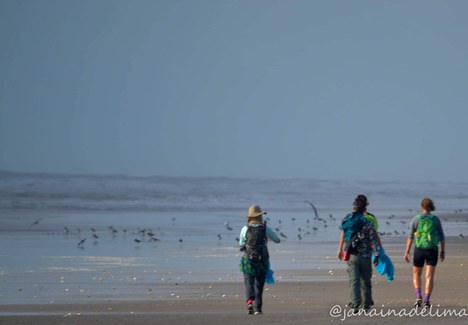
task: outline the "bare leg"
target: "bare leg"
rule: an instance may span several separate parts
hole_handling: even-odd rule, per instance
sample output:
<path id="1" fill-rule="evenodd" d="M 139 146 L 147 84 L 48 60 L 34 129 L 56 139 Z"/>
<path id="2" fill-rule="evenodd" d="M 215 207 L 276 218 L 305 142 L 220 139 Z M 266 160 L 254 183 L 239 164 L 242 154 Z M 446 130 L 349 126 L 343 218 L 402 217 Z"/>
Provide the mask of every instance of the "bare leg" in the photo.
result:
<path id="1" fill-rule="evenodd" d="M 425 290 L 425 294 L 431 294 L 433 289 L 434 281 L 435 267 L 433 266 L 427 265 L 426 268 L 426 277 Z"/>
<path id="2" fill-rule="evenodd" d="M 422 267 L 413 267 L 413 284 L 415 289 L 420 288 L 421 288 L 421 281 Z"/>

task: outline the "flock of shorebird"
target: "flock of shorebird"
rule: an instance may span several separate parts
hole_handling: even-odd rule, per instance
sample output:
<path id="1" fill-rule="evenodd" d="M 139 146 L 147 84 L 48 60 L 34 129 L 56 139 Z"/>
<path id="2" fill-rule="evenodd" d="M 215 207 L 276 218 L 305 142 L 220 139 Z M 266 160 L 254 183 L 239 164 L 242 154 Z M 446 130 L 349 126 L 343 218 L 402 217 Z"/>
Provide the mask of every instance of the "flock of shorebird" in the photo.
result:
<path id="1" fill-rule="evenodd" d="M 307 219 L 304 227 L 297 227 L 296 239 L 300 241 L 304 238 L 313 234 L 319 231 L 320 228 L 325 229 L 328 227 L 328 223 L 335 225 L 337 220 L 331 213 L 327 218 L 320 217 L 317 209 L 313 203 L 309 201 L 304 201 L 312 207 L 314 215 L 313 219 Z M 144 242 L 161 242 L 160 238 L 156 237 L 156 233 L 150 228 L 145 228 L 143 229 L 137 228 L 137 230 L 129 232 L 125 229 L 121 230 L 121 233 L 125 234 L 130 233 L 133 237 L 133 242 L 137 244 Z M 79 240 L 77 243 L 77 247 L 84 248 L 84 245 L 88 239 L 88 237 L 82 238 L 83 234 L 79 228 L 72 232 L 68 227 L 63 227 L 63 235 L 77 235 Z M 399 236 L 405 236 L 407 231 L 401 230 L 401 226 L 408 228 L 406 220 L 400 220 L 400 231 L 396 230 L 391 231 L 379 232 L 380 236 L 390 236 L 394 235 Z M 283 223 L 282 219 L 277 219 L 277 226 L 274 228 L 280 237 L 284 239 L 289 239 L 282 227 Z M 90 236 L 94 242 L 96 244 L 100 238 L 96 229 L 92 227 L 90 229 Z M 113 225 L 106 228 L 109 234 L 114 238 L 120 232 Z M 226 220 L 224 226 L 228 233 L 229 233 L 235 230 Z M 393 225 L 391 221 L 396 215 L 390 215 L 385 222 L 387 227 Z M 40 218 L 31 223 L 30 228 L 38 225 L 44 218 Z M 223 235 L 218 232 L 217 237 L 218 241 L 223 240 Z M 294 225 L 296 218 L 292 216 L 291 221 Z M 176 219 L 175 216 L 172 220 L 172 224 L 175 224 Z M 458 237 L 464 238 L 464 236 L 461 232 Z M 183 239 L 179 237 L 178 242 L 182 243 Z M 266 222 L 271 221 L 268 217 L 265 217 Z M 235 236 L 235 240 L 238 242 L 239 238 Z M 456 210 L 456 212 L 462 212 L 462 210 Z M 449 219 L 443 218 L 446 222 Z"/>
<path id="2" fill-rule="evenodd" d="M 129 231 L 126 229 L 118 230 L 112 225 L 107 228 L 107 233 L 109 233 L 111 237 L 115 238 L 119 233 L 126 235 L 130 233 L 133 238 L 133 242 L 137 244 L 144 242 L 160 242 L 161 240 L 157 238 L 155 232 L 150 228 L 146 228 L 142 229 L 138 228 L 134 231 Z M 62 234 L 66 236 L 73 236 L 78 238 L 77 247 L 84 248 L 85 243 L 89 240 L 87 239 L 91 237 L 95 245 L 102 236 L 102 232 L 98 236 L 98 231 L 93 227 L 89 227 L 90 233 L 90 237 L 84 237 L 85 231 L 83 231 L 79 228 L 73 230 L 65 226 L 63 230 Z M 44 218 L 41 218 L 36 220 L 30 224 L 30 228 L 37 226 Z M 181 244 L 184 239 L 180 238 L 178 240 Z M 173 225 L 176 219 L 172 217 Z M 161 233 L 162 235 L 165 233 Z"/>

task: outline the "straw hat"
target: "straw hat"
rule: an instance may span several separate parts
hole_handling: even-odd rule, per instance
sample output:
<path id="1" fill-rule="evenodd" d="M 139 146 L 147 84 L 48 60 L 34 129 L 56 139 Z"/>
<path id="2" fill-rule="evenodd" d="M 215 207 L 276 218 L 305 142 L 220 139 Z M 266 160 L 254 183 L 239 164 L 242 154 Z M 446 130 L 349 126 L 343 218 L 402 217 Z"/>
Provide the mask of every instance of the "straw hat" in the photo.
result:
<path id="1" fill-rule="evenodd" d="M 254 218 L 262 216 L 264 214 L 266 214 L 266 212 L 262 212 L 261 208 L 257 205 L 251 205 L 248 210 L 248 214 L 244 217 L 247 218 Z"/>

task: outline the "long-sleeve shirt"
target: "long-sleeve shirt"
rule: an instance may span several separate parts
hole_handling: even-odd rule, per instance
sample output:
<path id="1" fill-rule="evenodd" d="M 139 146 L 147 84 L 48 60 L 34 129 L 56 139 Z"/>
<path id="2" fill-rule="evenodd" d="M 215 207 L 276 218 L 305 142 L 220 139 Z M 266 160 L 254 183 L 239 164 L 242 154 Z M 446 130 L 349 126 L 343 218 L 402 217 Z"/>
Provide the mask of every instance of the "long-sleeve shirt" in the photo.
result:
<path id="1" fill-rule="evenodd" d="M 266 232 L 267 238 L 271 240 L 276 243 L 280 243 L 280 239 L 276 232 L 267 226 L 266 228 Z M 245 244 L 246 236 L 247 231 L 248 227 L 246 224 L 241 230 L 239 240 L 239 245 L 242 246 Z M 249 226 L 254 226 L 254 227 L 258 226 L 262 226 L 262 224 L 252 224 Z"/>

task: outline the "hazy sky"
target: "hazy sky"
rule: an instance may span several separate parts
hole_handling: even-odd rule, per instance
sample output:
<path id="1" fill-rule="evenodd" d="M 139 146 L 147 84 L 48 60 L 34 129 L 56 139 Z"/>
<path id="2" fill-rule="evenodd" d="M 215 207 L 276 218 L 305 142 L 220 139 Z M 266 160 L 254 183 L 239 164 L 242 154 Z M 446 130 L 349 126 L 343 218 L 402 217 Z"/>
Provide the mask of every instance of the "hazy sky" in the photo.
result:
<path id="1" fill-rule="evenodd" d="M 195 176 L 300 177 L 317 179 L 416 180 L 468 180 L 468 1 L 358 1 L 183 0 L 131 0 L 0 0 L 0 170 L 41 172 Z"/>

